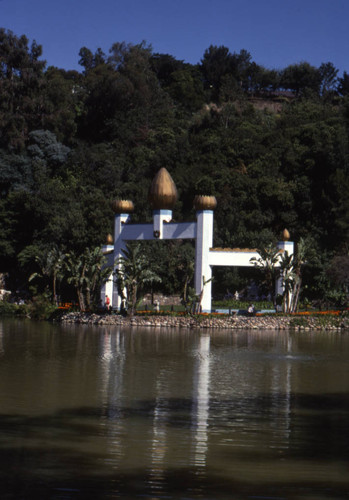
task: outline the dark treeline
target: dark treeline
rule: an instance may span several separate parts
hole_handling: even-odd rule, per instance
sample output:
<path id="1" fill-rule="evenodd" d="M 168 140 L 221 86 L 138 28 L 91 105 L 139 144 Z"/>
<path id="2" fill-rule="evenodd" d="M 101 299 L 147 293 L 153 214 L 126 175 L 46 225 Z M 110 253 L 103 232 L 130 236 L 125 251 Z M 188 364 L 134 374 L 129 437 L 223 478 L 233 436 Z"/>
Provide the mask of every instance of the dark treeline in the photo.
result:
<path id="1" fill-rule="evenodd" d="M 245 49 L 233 54 L 227 47 L 209 46 L 198 65 L 188 64 L 167 54 L 155 54 L 147 44 L 114 43 L 108 55 L 99 49 L 94 53 L 84 46 L 79 52 L 81 73 L 48 66 L 41 60 L 42 48 L 34 42 L 30 45 L 26 37 L 0 29 L 0 272 L 8 273 L 8 284 L 14 289 L 25 287 L 30 274 L 35 271 L 35 261 L 29 258 L 52 247 L 79 253 L 102 244 L 114 226 L 110 200 L 122 197 L 135 202 L 134 220 L 150 220 L 151 212 L 147 202 L 147 190 L 157 170 L 165 165 L 178 187 L 179 199 L 173 215 L 176 220 L 194 219 L 192 204 L 195 193 L 216 195 L 218 202 L 215 218 L 215 247 L 260 247 L 279 238 L 282 230 L 287 227 L 294 242 L 304 237 L 313 251 L 304 292 L 311 297 L 334 293 L 348 284 L 349 202 L 349 73 L 340 74 L 330 61 L 317 68 L 304 61 L 276 71 L 259 66 Z M 150 255 L 167 267 L 162 287 L 168 292 L 179 291 L 192 255 L 190 245 L 175 243 L 150 247 Z M 239 285 L 237 273 L 232 270 L 218 275 L 217 291 Z"/>

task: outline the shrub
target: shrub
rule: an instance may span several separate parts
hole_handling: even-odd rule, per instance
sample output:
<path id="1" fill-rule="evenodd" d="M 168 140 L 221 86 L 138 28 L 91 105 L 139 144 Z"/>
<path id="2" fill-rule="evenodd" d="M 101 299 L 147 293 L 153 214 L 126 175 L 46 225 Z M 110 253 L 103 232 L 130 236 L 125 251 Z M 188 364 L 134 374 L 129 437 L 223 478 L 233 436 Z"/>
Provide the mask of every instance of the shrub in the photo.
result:
<path id="1" fill-rule="evenodd" d="M 0 301 L 0 316 L 14 316 L 12 315 L 20 316 L 24 316 L 28 315 L 28 309 L 27 305 L 23 304 L 24 305 L 20 305 L 13 303 L 12 303 L 5 300 L 4 301 Z"/>
<path id="2" fill-rule="evenodd" d="M 0 315 L 14 315 L 16 312 L 16 308 L 17 308 L 16 304 L 11 303 L 5 300 L 4 300 L 0 302 Z"/>
<path id="3" fill-rule="evenodd" d="M 304 317 L 295 317 L 290 320 L 290 327 L 296 328 L 297 327 L 309 327 L 309 323 L 308 318 Z"/>
<path id="4" fill-rule="evenodd" d="M 56 310 L 56 306 L 52 304 L 46 295 L 42 293 L 42 295 L 35 296 L 30 304 L 28 304 L 28 310 L 30 318 L 40 320 L 44 320 L 49 319 Z"/>

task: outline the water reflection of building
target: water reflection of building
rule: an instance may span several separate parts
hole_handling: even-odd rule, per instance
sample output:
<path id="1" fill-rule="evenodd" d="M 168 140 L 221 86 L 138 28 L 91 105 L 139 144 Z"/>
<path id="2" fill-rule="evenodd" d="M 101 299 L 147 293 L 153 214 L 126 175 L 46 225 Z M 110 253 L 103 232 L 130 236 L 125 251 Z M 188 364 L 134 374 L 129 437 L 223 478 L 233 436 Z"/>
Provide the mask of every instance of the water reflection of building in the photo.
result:
<path id="1" fill-rule="evenodd" d="M 161 370 L 156 381 L 156 395 L 152 425 L 152 435 L 150 455 L 150 462 L 149 485 L 154 495 L 159 495 L 162 493 L 165 477 L 166 462 L 167 442 L 167 421 L 169 410 L 166 403 L 167 399 L 166 388 L 168 372 L 165 370 Z"/>
<path id="2" fill-rule="evenodd" d="M 209 399 L 210 397 L 209 391 L 210 377 L 210 335 L 201 335 L 199 340 L 197 361 L 193 376 L 193 409 L 192 414 L 193 436 L 194 440 L 193 445 L 194 450 L 193 457 L 193 464 L 198 467 L 205 467 L 207 458 L 208 440 Z"/>
<path id="3" fill-rule="evenodd" d="M 284 339 L 283 350 L 279 355 L 279 359 L 276 359 L 272 365 L 272 373 L 270 385 L 271 389 L 270 422 L 273 438 L 278 448 L 289 448 L 291 415 L 291 395 L 292 355 L 292 336 L 286 335 Z"/>
<path id="4" fill-rule="evenodd" d="M 197 334 L 193 332 L 156 331 L 140 332 L 136 329 L 129 332 L 121 331 L 105 333 L 101 342 L 102 369 L 100 391 L 103 402 L 104 414 L 101 425 L 108 441 L 108 462 L 116 473 L 136 468 L 142 471 L 149 492 L 155 498 L 166 494 L 168 475 L 177 467 L 203 478 L 212 459 L 222 454 L 222 447 L 236 458 L 234 467 L 240 467 L 239 457 L 256 457 L 264 448 L 279 453 L 290 447 L 291 435 L 292 385 L 295 376 L 292 337 L 286 334 L 264 332 L 250 332 Z"/>
<path id="5" fill-rule="evenodd" d="M 208 444 L 209 392 L 210 374 L 210 337 L 205 335 L 195 336 L 193 345 L 193 332 L 164 332 L 159 336 L 153 332 L 148 334 L 112 330 L 101 335 L 100 352 L 102 370 L 100 376 L 100 392 L 103 410 L 103 414 L 100 425 L 108 440 L 108 449 L 114 469 L 121 469 L 132 464 L 148 469 L 149 486 L 154 494 L 159 493 L 173 456 L 181 457 L 180 467 L 205 467 Z"/>
<path id="6" fill-rule="evenodd" d="M 124 337 L 119 328 L 117 331 L 113 330 L 106 330 L 101 337 L 101 368 L 102 366 L 100 391 L 103 417 L 101 420 L 101 424 L 105 429 L 108 440 L 108 444 L 112 457 L 113 467 L 117 469 L 120 464 L 124 453 L 123 440 L 124 423 L 122 418 L 120 418 L 120 410 L 123 391 L 123 381 L 124 367 L 126 356 L 124 342 Z"/>

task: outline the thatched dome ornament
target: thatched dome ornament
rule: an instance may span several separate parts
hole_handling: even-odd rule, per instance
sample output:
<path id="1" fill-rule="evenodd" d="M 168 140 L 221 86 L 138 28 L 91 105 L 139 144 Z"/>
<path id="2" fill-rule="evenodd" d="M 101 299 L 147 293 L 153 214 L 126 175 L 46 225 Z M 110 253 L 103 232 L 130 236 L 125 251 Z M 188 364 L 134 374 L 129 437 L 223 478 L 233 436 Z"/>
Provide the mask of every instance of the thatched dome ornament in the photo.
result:
<path id="1" fill-rule="evenodd" d="M 172 210 L 177 200 L 178 195 L 177 193 L 177 189 L 173 180 L 166 168 L 162 167 L 158 172 L 153 180 L 149 190 L 148 196 L 148 200 L 152 208 L 156 210 L 161 209 L 165 209 Z"/>
<path id="2" fill-rule="evenodd" d="M 196 195 L 193 202 L 194 209 L 197 211 L 202 210 L 214 210 L 217 206 L 217 201 L 215 197 L 214 196 L 206 195 Z"/>
<path id="3" fill-rule="evenodd" d="M 282 240 L 285 241 L 289 241 L 290 239 L 290 235 L 289 231 L 285 228 L 282 233 Z"/>
<path id="4" fill-rule="evenodd" d="M 117 214 L 125 214 L 132 213 L 134 210 L 134 205 L 132 201 L 128 200 L 113 200 L 111 204 L 112 210 Z"/>

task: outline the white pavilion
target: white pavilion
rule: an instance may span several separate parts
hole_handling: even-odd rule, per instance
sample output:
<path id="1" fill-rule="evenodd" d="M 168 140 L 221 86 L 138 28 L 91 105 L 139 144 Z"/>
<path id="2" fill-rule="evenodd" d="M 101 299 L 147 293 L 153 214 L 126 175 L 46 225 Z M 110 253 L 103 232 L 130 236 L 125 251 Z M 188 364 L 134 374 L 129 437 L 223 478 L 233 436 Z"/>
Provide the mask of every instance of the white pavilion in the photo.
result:
<path id="1" fill-rule="evenodd" d="M 148 198 L 153 212 L 153 223 L 133 224 L 131 220 L 131 214 L 134 209 L 133 202 L 128 200 L 115 200 L 112 205 L 115 214 L 114 227 L 114 235 L 102 249 L 107 258 L 107 265 L 115 269 L 116 264 L 122 255 L 128 241 L 188 239 L 195 239 L 195 271 L 194 282 L 196 295 L 201 295 L 201 306 L 203 312 L 211 312 L 211 291 L 212 266 L 228 266 L 249 267 L 254 265 L 250 262 L 252 257 L 260 258 L 256 249 L 229 249 L 213 247 L 213 235 L 214 211 L 217 205 L 216 197 L 208 195 L 196 195 L 193 202 L 196 213 L 196 221 L 190 222 L 172 222 L 172 211 L 177 199 L 177 190 L 174 182 L 166 168 L 160 168 L 151 185 Z M 103 304 L 107 295 L 110 299 L 112 308 L 119 310 L 121 305 L 121 298 L 118 294 L 117 287 L 112 274 L 109 279 L 103 286 L 101 292 L 101 299 Z M 287 251 L 289 256 L 294 253 L 294 243 L 290 241 L 288 230 L 283 231 L 283 241 L 276 243 L 281 252 Z M 282 283 L 280 279 L 276 283 L 276 293 L 282 293 Z"/>

